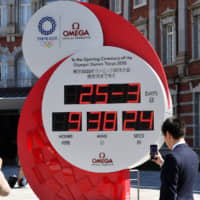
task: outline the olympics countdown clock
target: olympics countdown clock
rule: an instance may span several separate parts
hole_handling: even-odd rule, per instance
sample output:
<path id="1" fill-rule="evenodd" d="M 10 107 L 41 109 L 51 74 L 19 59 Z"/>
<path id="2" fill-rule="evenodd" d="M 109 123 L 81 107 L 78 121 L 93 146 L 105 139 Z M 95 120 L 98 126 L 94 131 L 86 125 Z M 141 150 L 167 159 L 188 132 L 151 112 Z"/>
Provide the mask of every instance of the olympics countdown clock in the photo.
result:
<path id="1" fill-rule="evenodd" d="M 149 156 L 149 145 L 153 143 L 161 145 L 163 141 L 160 131 L 161 125 L 164 120 L 170 114 L 165 90 L 159 77 L 149 64 L 135 54 L 120 48 L 106 46 L 87 50 L 75 54 L 62 63 L 56 70 L 51 77 L 46 87 L 43 98 L 42 107 L 42 115 L 45 131 L 52 145 L 63 158 L 72 164 L 82 169 L 94 172 L 112 172 L 137 166 L 147 160 Z"/>
<path id="2" fill-rule="evenodd" d="M 34 14 L 26 27 L 23 38 L 23 48 L 24 56 L 33 73 L 40 77 L 28 96 L 21 112 L 18 129 L 18 151 L 21 165 L 31 187 L 40 199 L 86 199 L 90 200 L 99 199 L 130 199 L 130 174 L 128 168 L 140 165 L 149 159 L 149 145 L 153 143 L 162 144 L 162 136 L 160 132 L 160 127 L 164 119 L 171 114 L 171 103 L 166 76 L 158 56 L 149 43 L 137 29 L 130 23 L 117 14 L 97 5 L 87 3 L 64 1 L 57 1 L 41 8 Z"/>

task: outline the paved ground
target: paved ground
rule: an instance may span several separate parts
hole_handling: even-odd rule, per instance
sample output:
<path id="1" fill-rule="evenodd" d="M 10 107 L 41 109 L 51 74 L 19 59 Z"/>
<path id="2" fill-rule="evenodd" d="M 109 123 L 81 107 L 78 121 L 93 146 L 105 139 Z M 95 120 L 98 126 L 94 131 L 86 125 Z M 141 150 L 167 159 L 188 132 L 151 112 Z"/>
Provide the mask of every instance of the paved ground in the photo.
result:
<path id="1" fill-rule="evenodd" d="M 140 171 L 140 187 L 139 194 L 140 200 L 158 200 L 159 198 L 159 186 L 160 188 L 159 172 L 151 171 Z M 1 197 L 0 199 L 5 200 L 38 200 L 34 193 L 28 185 L 24 188 L 20 188 L 16 187 L 12 190 L 11 194 L 7 197 Z M 195 200 L 200 200 L 200 172 L 197 177 L 194 189 L 194 194 Z M 131 200 L 137 200 L 137 184 L 135 180 L 131 181 Z M 5 174 L 6 177 L 11 176 L 9 175 L 17 174 L 17 169 L 14 167 L 4 167 L 3 170 Z M 136 179 L 136 177 L 137 177 L 135 172 L 131 172 L 131 179 Z"/>
<path id="2" fill-rule="evenodd" d="M 140 195 L 140 200 L 158 200 L 159 198 L 160 179 L 160 172 L 158 171 L 140 171 L 140 190 L 139 197 Z M 197 177 L 194 189 L 194 200 L 200 200 L 200 172 Z M 130 200 L 137 200 L 137 196 L 136 183 L 137 182 L 133 181 L 131 183 L 131 195 L 132 199 Z M 131 178 L 136 178 L 136 174 L 135 173 L 131 173 Z"/>

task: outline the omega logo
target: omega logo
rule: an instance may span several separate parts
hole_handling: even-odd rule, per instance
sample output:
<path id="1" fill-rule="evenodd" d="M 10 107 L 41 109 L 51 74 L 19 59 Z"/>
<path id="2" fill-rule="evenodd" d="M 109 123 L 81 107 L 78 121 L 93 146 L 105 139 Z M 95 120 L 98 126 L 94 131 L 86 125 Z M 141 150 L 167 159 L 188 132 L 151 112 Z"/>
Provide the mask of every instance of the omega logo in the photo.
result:
<path id="1" fill-rule="evenodd" d="M 73 36 L 88 36 L 90 35 L 87 29 L 80 29 L 80 24 L 78 22 L 74 22 L 72 25 L 72 29 L 70 30 L 65 30 L 63 31 L 63 35 L 64 37 Z"/>
<path id="2" fill-rule="evenodd" d="M 72 29 L 80 29 L 80 24 L 77 22 L 76 22 L 72 24 Z"/>
<path id="3" fill-rule="evenodd" d="M 99 158 L 93 158 L 92 160 L 92 164 L 98 165 L 99 164 L 103 164 L 104 165 L 109 164 L 110 165 L 111 164 L 112 166 L 113 162 L 111 158 L 106 158 L 106 154 L 104 152 L 100 152 L 99 154 Z"/>
<path id="4" fill-rule="evenodd" d="M 101 159 L 105 158 L 105 154 L 106 153 L 102 152 L 100 153 L 99 154 L 99 158 Z"/>

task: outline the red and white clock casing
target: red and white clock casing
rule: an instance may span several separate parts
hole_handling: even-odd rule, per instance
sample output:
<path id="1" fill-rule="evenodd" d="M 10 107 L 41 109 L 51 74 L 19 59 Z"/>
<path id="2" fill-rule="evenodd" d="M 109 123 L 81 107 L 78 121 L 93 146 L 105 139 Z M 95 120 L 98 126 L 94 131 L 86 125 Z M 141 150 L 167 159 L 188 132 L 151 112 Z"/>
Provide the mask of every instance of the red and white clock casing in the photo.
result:
<path id="1" fill-rule="evenodd" d="M 129 175 L 128 170 L 116 172 L 115 171 L 124 168 L 124 166 L 113 165 L 114 161 L 107 152 L 99 151 L 96 153 L 89 164 L 98 164 L 98 162 L 111 163 L 105 169 L 100 165 L 89 169 L 94 171 L 113 171 L 114 173 L 98 173 L 88 172 L 79 168 L 88 169 L 88 167 L 82 166 L 72 160 L 70 162 L 75 162 L 75 165 L 71 165 L 68 161 L 68 158 L 62 155 L 62 152 L 57 151 L 55 142 L 51 143 L 49 137 L 44 129 L 44 124 L 42 116 L 42 109 L 41 105 L 43 101 L 43 95 L 47 84 L 55 69 L 60 68 L 65 59 L 58 61 L 70 54 L 79 51 L 85 45 L 76 46 L 76 50 L 70 51 L 74 48 L 72 44 L 63 55 L 59 55 L 57 50 L 55 53 L 55 60 L 51 64 L 44 66 L 36 72 L 33 70 L 35 74 L 39 76 L 45 72 L 35 85 L 28 96 L 21 112 L 18 131 L 18 150 L 21 163 L 26 176 L 31 186 L 38 195 L 40 199 L 64 199 L 68 198 L 81 199 L 83 196 L 93 200 L 96 197 L 108 199 L 124 199 L 123 196 L 127 196 L 126 194 L 122 195 L 119 191 L 123 191 L 124 187 L 122 179 L 125 180 Z M 166 77 L 162 66 L 156 53 L 148 42 L 138 30 L 131 24 L 120 16 L 106 9 L 93 4 L 81 3 L 83 7 L 85 7 L 94 14 L 97 20 L 96 24 L 100 34 L 100 38 L 103 38 L 103 42 L 104 46 L 113 46 L 121 48 L 113 51 L 118 55 L 119 51 L 139 57 L 135 59 L 142 59 L 142 62 L 148 62 L 143 65 L 153 69 L 153 77 L 157 77 L 164 89 L 164 95 L 162 90 L 160 95 L 166 98 L 164 102 L 165 117 L 171 112 L 171 102 Z M 126 134 L 131 135 L 127 130 L 120 133 L 119 130 L 123 130 L 123 123 L 117 121 L 119 128 L 111 133 L 113 135 L 122 136 Z M 97 139 L 98 135 L 100 135 L 100 131 L 88 131 L 88 136 L 93 135 L 96 141 L 99 141 L 98 145 L 103 144 L 103 140 Z M 97 111 L 103 115 L 104 124 L 108 124 L 105 117 L 107 111 L 113 112 L 117 109 L 98 109 Z M 93 88 L 95 92 L 97 88 L 102 89 L 101 85 L 106 83 L 96 82 L 87 82 L 90 84 L 89 88 Z M 59 13 L 56 4 L 61 2 L 52 3 L 54 10 L 48 12 L 48 16 L 54 15 L 55 13 Z M 96 44 L 92 42 L 91 46 L 85 46 L 85 49 L 102 46 L 102 39 L 100 39 L 100 43 Z M 87 129 L 87 117 L 84 116 L 85 121 L 82 121 L 82 130 Z M 118 86 L 123 85 L 127 85 L 131 83 L 136 84 L 132 79 L 129 83 L 127 80 L 122 83 L 118 83 Z M 123 115 L 122 111 L 126 111 L 127 106 L 122 110 L 117 112 L 117 119 L 119 119 L 119 115 Z M 109 88 L 115 87 L 117 83 L 107 82 Z M 146 155 L 134 165 L 136 165 L 148 159 Z M 109 139 L 104 139 L 104 144 L 114 136 L 109 138 L 109 132 L 105 131 Z M 69 23 L 70 29 L 75 21 L 80 21 L 74 19 Z M 36 26 L 43 17 L 47 16 L 46 14 L 37 19 Z M 127 122 L 130 118 L 133 120 L 132 116 L 129 118 L 124 117 L 123 122 Z M 111 108 L 110 103 L 100 108 Z M 132 110 L 130 111 L 137 111 L 141 116 L 142 109 Z M 80 108 L 80 104 L 76 104 L 72 107 Z M 70 57 L 65 63 L 67 66 L 70 62 Z M 49 59 L 48 52 L 44 58 Z M 66 135 L 70 138 L 70 134 L 68 130 Z M 34 57 L 33 62 L 40 60 Z M 63 3 L 70 3 L 77 4 L 76 2 L 64 2 Z M 96 106 L 93 104 L 89 104 L 90 107 Z M 157 130 L 156 126 L 154 124 L 153 129 Z M 65 140 L 62 144 L 70 142 Z M 28 45 L 27 51 L 32 46 Z M 161 144 L 160 140 L 154 140 Z M 35 55 L 35 50 L 31 52 Z M 32 62 L 27 62 L 30 66 Z M 138 91 L 137 86 L 134 90 Z M 41 13 L 43 8 L 39 9 Z M 153 111 L 152 108 L 147 111 Z M 91 109 L 87 112 L 93 112 Z M 134 155 L 138 152 L 132 152 Z M 65 111 L 66 112 L 75 112 L 73 111 Z M 83 85 L 81 81 L 79 85 Z M 64 89 L 60 92 L 64 93 Z M 94 95 L 98 96 L 98 92 Z M 139 101 L 143 101 L 141 97 Z M 169 108 L 165 108 L 166 104 Z M 78 184 L 78 188 L 74 186 Z M 154 122 L 157 119 L 153 118 Z M 64 104 L 64 98 L 62 104 Z M 84 113 L 87 113 L 85 109 Z M 92 124 L 90 120 L 89 124 Z"/>
<path id="2" fill-rule="evenodd" d="M 112 47 L 107 46 L 76 53 L 63 62 L 52 75 L 46 87 L 43 98 L 42 107 L 42 118 L 45 131 L 52 145 L 61 156 L 72 164 L 84 170 L 95 172 L 112 172 L 135 167 L 145 162 L 149 157 L 149 148 L 150 144 L 155 143 L 161 146 L 163 142 L 163 138 L 160 132 L 161 125 L 165 118 L 171 114 L 168 108 L 167 97 L 162 83 L 156 72 L 142 59 L 136 55 L 120 48 Z M 66 124 L 70 125 L 67 128 Z"/>

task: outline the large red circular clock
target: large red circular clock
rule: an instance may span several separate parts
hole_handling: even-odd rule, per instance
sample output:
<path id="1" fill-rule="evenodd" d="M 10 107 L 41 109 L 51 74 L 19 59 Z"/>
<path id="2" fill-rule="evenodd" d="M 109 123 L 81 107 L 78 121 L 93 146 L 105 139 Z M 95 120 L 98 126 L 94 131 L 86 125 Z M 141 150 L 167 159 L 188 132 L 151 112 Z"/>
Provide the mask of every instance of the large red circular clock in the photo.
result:
<path id="1" fill-rule="evenodd" d="M 129 177 L 128 168 L 136 166 L 148 160 L 149 143 L 156 143 L 161 145 L 162 141 L 159 129 L 163 119 L 171 113 L 171 103 L 165 73 L 158 57 L 146 39 L 127 21 L 117 14 L 98 6 L 85 3 L 72 6 L 70 13 L 76 13 L 76 6 L 80 12 L 82 9 L 92 17 L 98 28 L 99 32 L 98 44 L 94 44 L 95 40 L 87 40 L 92 43 L 88 47 L 86 43 L 77 43 L 74 47 L 74 42 L 81 37 L 72 36 L 69 44 L 66 33 L 60 35 L 57 29 L 61 23 L 58 10 L 62 11 L 61 4 L 78 4 L 73 2 L 56 2 L 39 10 L 40 17 L 33 16 L 31 29 L 39 32 L 40 36 L 31 39 L 27 36 L 27 44 L 23 43 L 25 59 L 31 59 L 29 63 L 33 69 L 40 59 L 31 56 L 31 52 L 35 53 L 37 49 L 33 50 L 41 39 L 49 44 L 54 44 L 57 50 L 49 56 L 50 49 L 45 50 L 40 47 L 40 52 L 44 57 L 42 68 L 37 69 L 35 73 L 39 76 L 43 74 L 32 89 L 25 102 L 20 117 L 18 131 L 18 149 L 20 161 L 25 174 L 32 188 L 40 199 L 60 200 L 71 199 L 86 199 L 90 200 L 99 199 L 123 199 L 128 198 L 128 193 L 125 189 L 131 190 L 127 181 Z M 89 33 L 93 33 L 92 24 L 86 25 L 88 22 L 87 18 L 76 18 L 76 14 L 72 19 L 68 22 L 61 32 L 86 27 Z M 66 42 L 66 50 L 58 50 L 61 39 Z M 52 5 L 56 7 L 57 3 L 59 10 L 52 9 Z M 55 39 L 56 43 L 51 43 L 50 39 Z M 40 35 L 46 32 L 48 36 Z M 47 12 L 49 6 L 51 12 Z M 40 23 L 40 29 L 36 27 Z M 30 41 L 35 43 L 30 45 Z M 45 60 L 49 61 L 45 65 Z"/>

